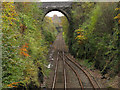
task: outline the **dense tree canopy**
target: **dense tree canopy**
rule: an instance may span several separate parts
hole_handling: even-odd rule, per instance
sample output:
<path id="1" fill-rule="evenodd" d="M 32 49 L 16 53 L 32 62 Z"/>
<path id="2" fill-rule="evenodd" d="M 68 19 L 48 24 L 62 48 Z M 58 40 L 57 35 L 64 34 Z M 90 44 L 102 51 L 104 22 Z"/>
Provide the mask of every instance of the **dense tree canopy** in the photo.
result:
<path id="1" fill-rule="evenodd" d="M 69 33 L 67 34 L 65 34 L 67 38 L 69 49 L 70 51 L 75 57 L 85 61 L 87 64 L 87 66 L 91 65 L 100 70 L 102 74 L 110 73 L 108 74 L 111 76 L 113 76 L 119 72 L 118 66 L 119 64 L 119 57 L 118 52 L 119 54 L 118 39 L 119 32 L 118 28 L 119 18 L 119 14 L 115 11 L 120 9 L 116 7 L 118 3 L 88 3 L 90 2 L 84 3 L 79 2 L 77 3 L 73 3 L 72 10 L 71 9 L 72 21 L 71 26 L 73 27 L 68 31 L 64 31 Z M 118 19 L 117 21 L 114 19 Z M 64 20 L 63 23 L 65 23 Z"/>

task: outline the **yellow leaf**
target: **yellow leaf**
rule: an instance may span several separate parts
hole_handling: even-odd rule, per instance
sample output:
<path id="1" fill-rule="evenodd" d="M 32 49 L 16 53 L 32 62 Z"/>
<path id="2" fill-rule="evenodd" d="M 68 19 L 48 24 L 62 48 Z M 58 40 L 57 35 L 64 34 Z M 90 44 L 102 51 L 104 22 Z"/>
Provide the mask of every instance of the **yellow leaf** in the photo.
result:
<path id="1" fill-rule="evenodd" d="M 116 19 L 119 17 L 117 16 L 115 17 L 113 18 Z"/>
<path id="2" fill-rule="evenodd" d="M 120 24 L 120 20 L 118 20 L 119 25 Z"/>
<path id="3" fill-rule="evenodd" d="M 120 8 L 116 8 L 115 10 L 120 10 Z"/>

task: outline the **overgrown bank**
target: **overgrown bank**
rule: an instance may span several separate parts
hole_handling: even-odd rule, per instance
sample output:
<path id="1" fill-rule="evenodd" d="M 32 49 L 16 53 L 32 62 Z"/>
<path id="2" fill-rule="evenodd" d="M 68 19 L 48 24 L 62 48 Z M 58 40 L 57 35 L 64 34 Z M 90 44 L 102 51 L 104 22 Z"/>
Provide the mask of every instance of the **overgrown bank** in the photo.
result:
<path id="1" fill-rule="evenodd" d="M 20 3 L 16 2 L 16 3 L 9 2 L 5 2 L 3 3 L 2 4 L 2 35 L 3 33 L 2 42 L 2 67 L 3 71 L 2 74 L 2 78 L 3 88 L 11 88 L 19 86 L 22 86 L 26 88 L 29 86 L 34 87 L 34 86 L 39 87 L 40 87 L 41 80 L 39 74 L 41 71 L 44 75 L 48 75 L 48 69 L 44 66 L 47 66 L 47 62 L 46 58 L 48 53 L 49 47 L 51 41 L 54 41 L 56 33 L 56 30 L 54 26 L 51 22 L 51 24 L 42 29 L 41 26 L 42 28 L 42 10 L 39 9 L 36 3 L 30 3 L 26 2 L 24 3 Z M 48 21 L 49 23 L 49 20 L 45 20 Z M 49 28 L 49 33 L 48 31 Z"/>
<path id="2" fill-rule="evenodd" d="M 87 2 L 89 3 L 73 3 L 72 10 L 71 9 L 72 21 L 72 28 L 70 28 L 70 31 L 66 35 L 68 38 L 67 42 L 70 49 L 69 49 L 72 55 L 74 55 L 74 57 L 84 61 L 88 64 L 86 65 L 94 66 L 95 68 L 100 70 L 103 75 L 108 74 L 109 74 L 110 77 L 114 77 L 114 76 L 118 75 L 118 74 L 120 70 L 119 66 L 120 62 L 119 57 L 119 36 L 120 32 L 118 29 L 118 20 L 115 19 L 116 16 L 119 9 L 116 9 L 118 4 L 119 3 L 91 3 Z"/>

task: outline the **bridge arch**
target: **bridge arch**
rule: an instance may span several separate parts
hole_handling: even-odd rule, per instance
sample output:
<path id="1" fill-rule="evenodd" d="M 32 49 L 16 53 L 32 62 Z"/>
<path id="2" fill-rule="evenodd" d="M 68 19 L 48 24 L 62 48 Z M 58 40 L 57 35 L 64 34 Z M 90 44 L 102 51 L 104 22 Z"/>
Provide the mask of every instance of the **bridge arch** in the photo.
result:
<path id="1" fill-rule="evenodd" d="M 65 17 L 66 15 L 66 19 L 67 17 L 69 24 L 71 20 L 71 14 L 72 2 L 42 2 L 42 4 L 38 7 L 42 9 L 44 14 L 43 15 L 42 20 L 43 22 L 44 18 L 46 15 L 47 14 L 52 11 L 58 11 L 62 13 L 62 15 L 63 13 Z"/>
<path id="2" fill-rule="evenodd" d="M 54 11 L 59 11 L 60 12 L 67 18 L 68 22 L 70 22 L 70 18 L 68 14 L 66 14 L 68 13 L 61 9 L 53 8 L 55 9 L 50 9 L 45 12 L 44 13 L 42 20 L 43 21 L 46 15 L 51 12 Z"/>

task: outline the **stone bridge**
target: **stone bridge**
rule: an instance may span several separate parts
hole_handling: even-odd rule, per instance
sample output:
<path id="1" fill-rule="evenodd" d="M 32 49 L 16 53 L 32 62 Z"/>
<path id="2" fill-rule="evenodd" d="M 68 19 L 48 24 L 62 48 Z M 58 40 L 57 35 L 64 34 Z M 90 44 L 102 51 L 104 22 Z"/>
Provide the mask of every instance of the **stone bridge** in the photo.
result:
<path id="1" fill-rule="evenodd" d="M 71 15 L 70 11 L 72 7 L 72 2 L 42 2 L 42 5 L 38 7 L 41 8 L 43 11 L 44 15 L 43 16 L 43 20 L 46 15 L 47 14 L 52 11 L 58 11 L 64 14 L 70 23 L 70 19 Z"/>
<path id="2" fill-rule="evenodd" d="M 72 38 L 70 37 L 74 36 L 72 35 L 73 33 L 74 27 L 72 23 L 71 12 L 73 2 L 42 2 L 42 5 L 39 6 L 40 9 L 42 9 L 44 14 L 43 15 L 43 19 L 42 17 L 43 21 L 42 19 L 43 22 L 44 18 L 46 15 L 47 14 L 52 11 L 58 11 L 64 14 L 68 20 L 69 24 L 69 26 L 68 30 L 69 30 L 68 34 L 68 38 L 71 38 L 69 39 L 68 43 L 71 48 L 72 42 L 71 43 Z"/>

